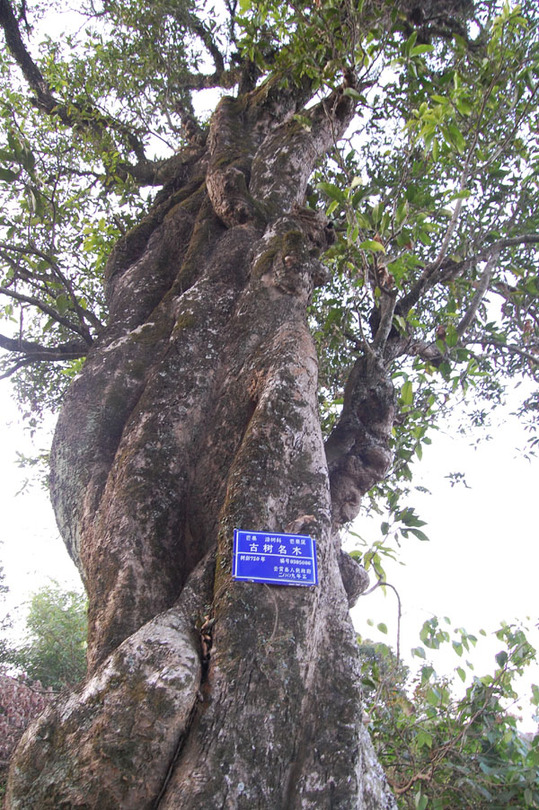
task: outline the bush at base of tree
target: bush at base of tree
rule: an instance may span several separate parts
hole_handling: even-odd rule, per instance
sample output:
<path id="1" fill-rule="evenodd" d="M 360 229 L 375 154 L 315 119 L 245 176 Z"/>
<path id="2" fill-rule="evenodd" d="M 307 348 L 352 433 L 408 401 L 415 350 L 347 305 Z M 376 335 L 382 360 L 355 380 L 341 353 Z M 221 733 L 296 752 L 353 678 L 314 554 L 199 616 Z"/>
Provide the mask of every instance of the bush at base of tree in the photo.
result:
<path id="1" fill-rule="evenodd" d="M 461 697 L 456 697 L 453 679 L 438 676 L 431 665 L 425 663 L 414 677 L 385 644 L 362 643 L 362 679 L 372 738 L 379 758 L 402 810 L 482 810 L 488 808 L 539 808 L 539 733 L 534 736 L 519 732 L 516 719 L 510 710 L 518 698 L 514 682 L 535 660 L 535 651 L 528 641 L 523 628 L 505 625 L 496 634 L 504 648 L 496 655 L 496 668 L 493 674 L 474 678 Z M 422 659 L 426 655 L 424 647 L 436 649 L 442 644 L 450 642 L 459 657 L 478 640 L 461 629 L 453 639 L 436 618 L 424 623 L 421 633 L 422 646 L 415 648 L 414 654 Z M 462 682 L 468 678 L 463 666 L 472 666 L 463 662 L 455 670 Z M 533 686 L 532 704 L 539 706 L 539 687 Z"/>

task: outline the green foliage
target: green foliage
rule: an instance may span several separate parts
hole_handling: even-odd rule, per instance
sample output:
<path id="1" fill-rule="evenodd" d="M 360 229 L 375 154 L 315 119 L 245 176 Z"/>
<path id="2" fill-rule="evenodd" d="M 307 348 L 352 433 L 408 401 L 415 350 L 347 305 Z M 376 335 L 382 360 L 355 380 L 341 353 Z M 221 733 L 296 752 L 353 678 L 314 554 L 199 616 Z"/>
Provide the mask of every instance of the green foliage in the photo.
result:
<path id="1" fill-rule="evenodd" d="M 15 648 L 8 646 L 3 655 L 3 662 L 14 666 L 21 671 L 31 680 L 39 680 L 44 687 L 52 687 L 56 689 L 74 685 L 84 677 L 86 670 L 86 663 L 87 605 L 85 596 L 73 591 L 65 591 L 56 582 L 42 588 L 31 597 L 26 622 L 26 642 Z"/>
<path id="2" fill-rule="evenodd" d="M 311 316 L 321 358 L 323 428 L 330 431 L 343 400 L 346 379 L 354 357 L 379 340 L 383 314 L 394 311 L 384 353 L 393 374 L 399 410 L 393 433 L 394 465 L 390 476 L 370 493 L 371 508 L 383 515 L 406 507 L 412 483 L 412 469 L 439 423 L 459 406 L 486 419 L 488 414 L 524 379 L 536 384 L 538 378 L 539 322 L 536 251 L 538 227 L 537 206 L 539 153 L 537 149 L 539 55 L 537 5 L 528 1 L 518 6 L 490 2 L 481 5 L 474 41 L 460 35 L 426 44 L 418 42 L 417 30 L 406 38 L 369 37 L 371 61 L 365 77 L 374 81 L 365 91 L 358 128 L 320 170 L 309 204 L 324 205 L 340 237 L 328 254 L 333 273 L 329 285 L 315 293 Z M 522 418 L 530 420 L 529 454 L 537 447 L 536 423 L 537 403 L 533 394 L 521 408 Z"/>
<path id="3" fill-rule="evenodd" d="M 471 676 L 472 664 L 467 659 L 478 639 L 461 628 L 452 631 L 450 619 L 434 619 L 424 623 L 420 636 L 422 643 L 412 653 L 425 662 L 414 674 L 396 659 L 390 648 L 383 644 L 362 643 L 362 676 L 368 720 L 374 744 L 401 808 L 437 810 L 468 808 L 539 808 L 539 735 L 522 735 L 513 712 L 517 695 L 515 682 L 535 661 L 535 651 L 529 643 L 523 627 L 504 625 L 495 633 L 503 648 L 495 656 L 496 665 L 492 674 Z M 437 675 L 432 665 L 428 663 L 425 649 L 436 649 L 450 644 L 459 661 L 455 671 L 459 681 Z M 531 702 L 536 711 L 539 704 L 539 689 L 533 686 Z"/>
<path id="4" fill-rule="evenodd" d="M 164 184 L 160 173 L 170 157 L 205 140 L 204 115 L 195 115 L 200 94 L 212 88 L 215 95 L 240 92 L 248 75 L 252 84 L 269 78 L 298 93 L 297 121 L 304 121 L 308 101 L 347 82 L 346 93 L 357 105 L 357 117 L 346 138 L 320 166 L 307 203 L 334 218 L 338 240 L 327 256 L 333 274 L 330 283 L 315 293 L 310 316 L 320 355 L 320 399 L 324 430 L 330 431 L 342 404 L 346 378 L 356 356 L 372 343 L 391 368 L 399 395 L 400 416 L 394 430 L 395 463 L 391 484 L 406 496 L 414 460 L 420 458 L 431 427 L 456 400 L 475 397 L 494 406 L 513 379 L 524 376 L 536 380 L 539 339 L 538 287 L 535 257 L 538 216 L 537 152 L 539 54 L 536 3 L 528 0 L 518 6 L 487 0 L 457 23 L 439 14 L 439 28 L 414 29 L 394 4 L 325 0 L 315 3 L 240 2 L 212 8 L 192 0 L 159 0 L 141 13 L 138 1 L 83 4 L 78 12 L 64 15 L 42 2 L 37 17 L 56 19 L 55 31 L 43 37 L 41 23 L 28 37 L 29 54 L 48 88 L 39 104 L 32 100 L 13 57 L 4 51 L 0 60 L 0 199 L 0 286 L 7 329 L 3 374 L 14 374 L 19 395 L 34 418 L 48 408 L 55 408 L 107 317 L 102 284 L 106 260 L 116 239 L 138 221 L 150 197 L 143 187 Z M 386 484 L 373 493 L 377 500 L 389 497 Z"/>

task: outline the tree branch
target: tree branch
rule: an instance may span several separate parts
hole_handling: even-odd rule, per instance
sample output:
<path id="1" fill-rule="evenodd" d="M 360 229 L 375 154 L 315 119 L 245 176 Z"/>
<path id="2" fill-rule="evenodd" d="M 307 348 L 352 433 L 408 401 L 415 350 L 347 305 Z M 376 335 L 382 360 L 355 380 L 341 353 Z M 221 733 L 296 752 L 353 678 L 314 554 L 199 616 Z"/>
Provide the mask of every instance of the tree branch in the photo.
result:
<path id="1" fill-rule="evenodd" d="M 461 339 L 473 323 L 479 307 L 489 288 L 493 273 L 496 261 L 499 255 L 499 249 L 491 254 L 482 273 L 470 305 L 462 318 L 456 328 L 457 336 Z"/>
<path id="2" fill-rule="evenodd" d="M 0 349 L 14 353 L 24 354 L 24 358 L 20 358 L 6 371 L 0 375 L 0 379 L 8 377 L 24 366 L 37 362 L 63 362 L 75 359 L 79 359 L 86 356 L 88 349 L 87 343 L 80 341 L 71 341 L 55 347 L 49 347 L 19 338 L 11 338 L 0 334 Z"/>
<path id="3" fill-rule="evenodd" d="M 131 165 L 125 161 L 122 165 L 123 171 L 137 180 L 141 173 L 145 178 L 152 169 L 152 162 L 146 158 L 143 143 L 127 125 L 102 113 L 93 105 L 70 104 L 69 108 L 54 96 L 48 83 L 32 58 L 22 39 L 17 20 L 14 14 L 9 0 L 0 0 L 0 24 L 4 30 L 7 47 L 23 74 L 30 88 L 35 92 L 37 106 L 50 116 L 57 117 L 64 125 L 75 128 L 82 128 L 101 139 L 105 131 L 111 130 L 124 137 L 138 160 L 138 164 Z M 70 110 L 76 111 L 74 115 Z"/>
<path id="4" fill-rule="evenodd" d="M 396 303 L 396 291 L 381 289 L 381 314 L 380 323 L 374 337 L 372 349 L 376 352 L 382 353 L 386 345 L 393 323 L 393 317 L 395 313 Z"/>
<path id="5" fill-rule="evenodd" d="M 191 18 L 191 27 L 194 33 L 197 35 L 209 52 L 213 60 L 217 73 L 223 73 L 225 70 L 224 60 L 222 55 L 211 35 L 210 31 L 206 28 L 202 22 L 196 18 Z"/>
<path id="6" fill-rule="evenodd" d="M 0 293 L 20 302 L 30 304 L 38 309 L 61 325 L 81 336 L 84 340 L 87 346 L 91 345 L 92 339 L 87 328 L 75 324 L 67 318 L 64 317 L 53 308 L 36 298 L 19 293 L 6 287 L 0 286 Z"/>
<path id="7" fill-rule="evenodd" d="M 530 244 L 539 244 L 539 234 L 522 234 L 521 236 L 509 237 L 498 240 L 472 256 L 460 261 L 450 259 L 439 266 L 436 278 L 425 279 L 425 269 L 420 279 L 409 292 L 397 303 L 396 310 L 397 314 L 405 316 L 416 304 L 423 292 L 436 284 L 441 282 L 445 283 L 463 274 L 470 266 L 489 259 L 494 254 L 499 255 L 504 248 L 522 246 Z"/>
<path id="8" fill-rule="evenodd" d="M 499 349 L 506 349 L 510 354 L 515 354 L 530 362 L 535 365 L 539 365 L 539 354 L 534 354 L 528 351 L 522 349 L 514 344 L 510 344 L 499 341 L 492 338 L 482 338 L 479 340 L 469 341 L 470 343 L 483 346 L 490 345 Z"/>
<path id="9" fill-rule="evenodd" d="M 184 76 L 182 73 L 182 88 L 194 90 L 198 90 L 218 88 L 231 89 L 239 83 L 242 73 L 241 69 L 239 68 L 225 69 L 210 74 L 196 73 L 188 73 Z"/>
<path id="10" fill-rule="evenodd" d="M 26 80 L 37 96 L 40 105 L 49 113 L 57 104 L 53 97 L 48 84 L 32 59 L 22 40 L 17 20 L 14 14 L 9 0 L 0 0 L 0 25 L 4 28 L 6 44 L 13 57 L 19 66 Z"/>
<path id="11" fill-rule="evenodd" d="M 333 524 L 336 529 L 355 518 L 358 512 L 363 495 L 384 477 L 390 465 L 392 457 L 390 442 L 395 413 L 394 389 L 386 369 L 379 357 L 370 350 L 356 360 L 346 383 L 341 414 L 325 444 L 332 498 Z"/>
<path id="12" fill-rule="evenodd" d="M 0 251 L 12 251 L 21 255 L 30 255 L 38 257 L 49 264 L 52 275 L 56 277 L 64 287 L 72 302 L 74 309 L 80 320 L 81 326 L 84 330 L 84 337 L 91 343 L 91 336 L 86 326 L 86 322 L 90 323 L 98 333 L 103 330 L 104 325 L 94 313 L 88 310 L 83 309 L 78 302 L 77 298 L 70 280 L 64 275 L 55 259 L 47 253 L 36 248 L 28 246 L 23 247 L 3 242 L 0 242 Z M 32 274 L 11 261 L 9 256 L 4 254 L 4 258 L 16 269 L 31 283 L 35 278 Z"/>

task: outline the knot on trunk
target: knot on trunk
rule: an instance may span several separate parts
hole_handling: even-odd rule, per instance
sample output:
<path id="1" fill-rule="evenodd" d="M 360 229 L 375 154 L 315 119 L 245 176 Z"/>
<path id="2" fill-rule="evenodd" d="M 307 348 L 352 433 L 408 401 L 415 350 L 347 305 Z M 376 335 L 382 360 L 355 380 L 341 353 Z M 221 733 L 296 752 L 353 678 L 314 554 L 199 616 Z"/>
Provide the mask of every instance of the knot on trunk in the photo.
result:
<path id="1" fill-rule="evenodd" d="M 224 168 L 214 168 L 209 171 L 206 180 L 207 190 L 215 212 L 221 221 L 230 228 L 260 219 L 260 213 L 247 188 L 247 179 L 245 173 L 240 168 L 230 165 Z"/>
<path id="2" fill-rule="evenodd" d="M 294 207 L 289 215 L 276 220 L 269 226 L 253 263 L 253 277 L 263 279 L 267 286 L 272 286 L 287 294 L 309 298 L 315 286 L 320 286 L 328 280 L 329 272 L 318 258 L 334 240 L 334 233 L 326 218 L 316 212 L 306 208 Z"/>

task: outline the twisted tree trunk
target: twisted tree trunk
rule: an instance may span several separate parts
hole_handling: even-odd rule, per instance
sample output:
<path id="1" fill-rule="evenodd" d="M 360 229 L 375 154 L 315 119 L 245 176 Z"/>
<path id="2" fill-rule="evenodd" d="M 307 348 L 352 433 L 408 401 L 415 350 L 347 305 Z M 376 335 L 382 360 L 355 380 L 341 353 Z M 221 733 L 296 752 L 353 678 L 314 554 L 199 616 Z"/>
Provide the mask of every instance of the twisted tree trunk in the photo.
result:
<path id="1" fill-rule="evenodd" d="M 350 593 L 364 586 L 361 572 L 340 552 L 338 527 L 356 515 L 361 495 L 386 473 L 389 462 L 388 441 L 393 421 L 393 392 L 377 357 L 360 358 L 351 373 L 340 422 L 325 451 L 317 409 L 317 359 L 305 312 L 314 286 L 323 282 L 326 272 L 318 259 L 332 236 L 321 217 L 302 207 L 308 179 L 316 163 L 344 131 L 353 113 L 353 102 L 341 89 L 308 111 L 309 125 L 292 117 L 304 100 L 273 81 L 235 100 L 223 98 L 213 118 L 207 140 L 183 159 L 146 219 L 118 244 L 109 262 L 107 286 L 111 322 L 70 390 L 59 420 L 52 453 L 52 496 L 61 532 L 86 584 L 90 602 L 89 677 L 76 693 L 62 698 L 26 735 L 14 759 L 8 791 L 8 808 L 330 808 L 383 808 L 394 807 L 362 722 L 357 650 L 348 612 Z M 316 588 L 276 587 L 231 581 L 231 548 L 234 528 L 311 534 L 317 541 L 320 584 Z"/>

